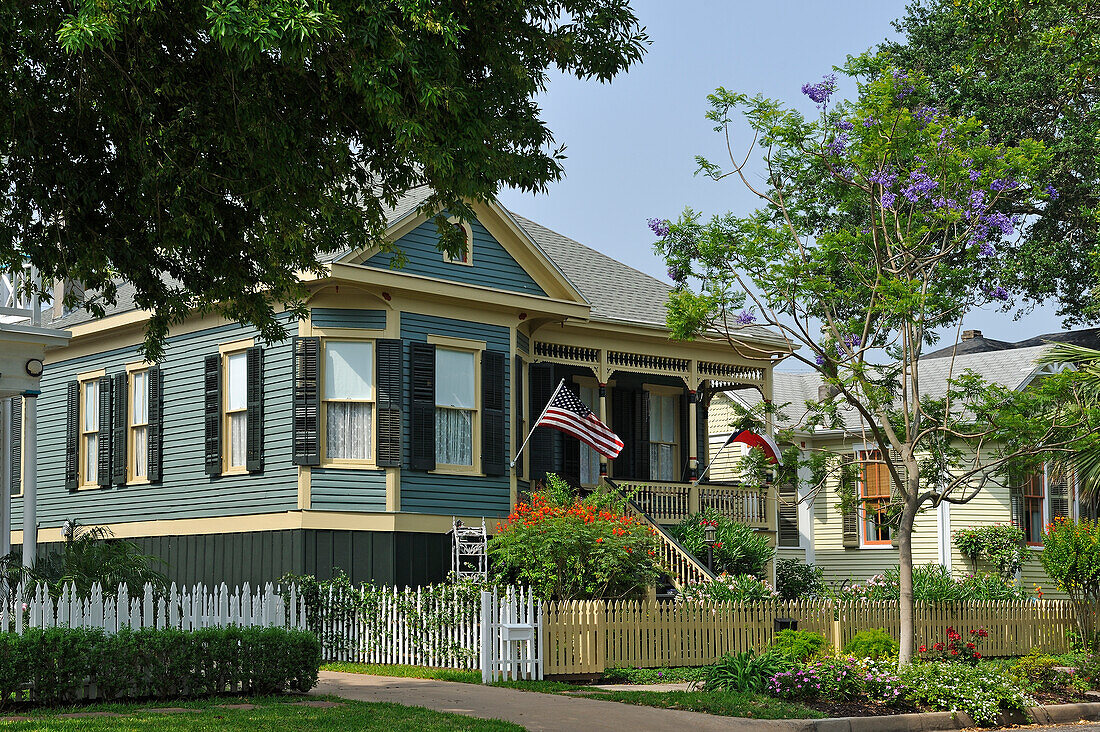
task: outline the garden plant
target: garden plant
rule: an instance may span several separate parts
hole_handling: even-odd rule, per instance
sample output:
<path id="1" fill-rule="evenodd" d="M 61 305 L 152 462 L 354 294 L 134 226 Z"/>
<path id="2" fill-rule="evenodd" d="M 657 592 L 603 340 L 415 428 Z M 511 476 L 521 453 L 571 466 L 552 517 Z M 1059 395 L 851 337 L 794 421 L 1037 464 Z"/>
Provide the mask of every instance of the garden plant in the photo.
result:
<path id="1" fill-rule="evenodd" d="M 1074 607 L 1079 633 L 1088 650 L 1093 653 L 1100 652 L 1100 636 L 1098 636 L 1097 615 L 1100 610 L 1100 521 L 1081 520 L 1073 521 L 1063 518 L 1059 518 L 1045 528 L 1043 535 L 1043 547 L 1039 558 L 1045 571 L 1068 595 Z"/>
<path id="2" fill-rule="evenodd" d="M 762 577 L 765 567 L 774 555 L 774 550 L 764 536 L 747 525 L 726 517 L 713 508 L 707 508 L 671 527 L 670 532 L 685 548 L 704 564 L 708 563 L 710 555 L 705 540 L 707 527 L 714 528 L 715 542 L 713 546 L 714 572 L 735 575 L 749 574 Z"/>

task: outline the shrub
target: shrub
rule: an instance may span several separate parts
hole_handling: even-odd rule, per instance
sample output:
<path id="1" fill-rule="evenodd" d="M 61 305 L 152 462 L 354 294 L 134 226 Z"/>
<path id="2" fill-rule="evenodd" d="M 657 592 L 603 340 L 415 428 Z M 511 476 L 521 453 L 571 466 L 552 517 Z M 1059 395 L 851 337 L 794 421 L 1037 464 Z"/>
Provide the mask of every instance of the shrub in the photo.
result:
<path id="1" fill-rule="evenodd" d="M 795 662 L 805 662 L 822 651 L 827 647 L 828 643 L 824 636 L 810 631 L 797 631 L 789 629 L 785 629 L 776 634 L 769 650 L 782 654 Z"/>
<path id="2" fill-rule="evenodd" d="M 719 602 L 758 602 L 776 599 L 776 594 L 768 583 L 751 575 L 732 575 L 722 574 L 713 580 L 697 581 L 690 581 L 685 584 L 676 598 L 680 600 L 693 600 Z"/>
<path id="3" fill-rule="evenodd" d="M 705 564 L 708 559 L 708 548 L 704 540 L 706 527 L 709 523 L 716 528 L 714 550 L 714 571 L 734 575 L 749 574 L 762 577 L 765 566 L 773 557 L 774 551 L 763 534 L 755 531 L 750 527 L 723 516 L 714 509 L 707 508 L 672 527 L 669 532 L 690 552 Z"/>
<path id="4" fill-rule="evenodd" d="M 1061 674 L 1054 669 L 1060 665 L 1058 659 L 1042 653 L 1038 648 L 1034 648 L 1026 655 L 1016 660 L 1010 667 L 1011 672 L 1021 680 L 1029 684 L 1032 688 L 1039 689 L 1051 688 L 1057 686 L 1056 682 Z"/>
<path id="5" fill-rule="evenodd" d="M 865 700 L 881 704 L 892 705 L 902 701 L 904 689 L 896 674 L 896 669 L 892 662 L 879 662 L 867 657 L 855 657 L 850 655 L 842 657 L 825 657 L 811 665 L 821 682 L 823 696 L 833 700 Z"/>
<path id="6" fill-rule="evenodd" d="M 763 692 L 774 676 L 791 668 L 791 662 L 779 654 L 767 653 L 759 655 L 752 651 L 735 654 L 728 654 L 715 664 L 706 668 L 703 676 L 702 689 L 706 691 L 733 691 L 757 693 Z"/>
<path id="7" fill-rule="evenodd" d="M 1014 675 L 991 664 L 970 665 L 941 663 L 915 663 L 899 668 L 899 677 L 907 689 L 907 696 L 914 704 L 929 706 L 942 711 L 964 711 L 980 725 L 996 725 L 999 712 L 1022 710 L 1035 703 L 1021 687 Z"/>
<path id="8" fill-rule="evenodd" d="M 660 668 L 612 668 L 605 670 L 602 676 L 602 681 L 609 683 L 646 684 L 695 682 L 702 682 L 707 667 L 664 667 Z"/>
<path id="9" fill-rule="evenodd" d="M 971 629 L 966 639 L 952 627 L 948 627 L 945 632 L 946 640 L 942 642 L 936 642 L 930 647 L 922 645 L 917 649 L 922 660 L 929 661 L 938 661 L 948 663 L 962 663 L 975 666 L 982 657 L 979 647 L 988 636 L 988 632 L 985 628 Z"/>
<path id="10" fill-rule="evenodd" d="M 316 683 L 321 660 L 321 644 L 311 632 L 274 628 L 242 628 L 235 626 L 184 632 L 176 629 L 122 629 L 111 636 L 98 629 L 30 628 L 21 634 L 0 633 L 0 708 L 22 698 L 22 689 L 29 688 L 32 701 L 44 705 L 69 703 L 81 698 L 87 681 L 95 685 L 98 700 L 108 701 L 129 698 L 167 698 L 232 693 L 268 695 L 285 691 L 309 691 Z"/>
<path id="11" fill-rule="evenodd" d="M 148 583 L 159 591 L 167 588 L 167 578 L 158 567 L 164 564 L 160 558 L 142 553 L 140 547 L 132 541 L 115 538 L 109 528 L 100 526 L 88 527 L 74 523 L 59 550 L 43 552 L 29 572 L 31 582 L 48 583 L 52 595 L 59 597 L 64 586 L 74 585 L 81 596 L 89 594 L 93 585 L 99 583 L 107 596 L 117 593 L 119 585 L 126 584 L 132 596 L 137 596 Z"/>
<path id="12" fill-rule="evenodd" d="M 844 653 L 861 658 L 878 659 L 898 655 L 900 646 L 898 642 L 888 633 L 883 629 L 870 629 L 858 632 L 843 648 Z"/>
<path id="13" fill-rule="evenodd" d="M 815 596 L 821 593 L 824 587 L 821 569 L 811 564 L 803 563 L 791 558 L 778 558 L 775 566 L 776 590 L 782 600 L 791 600 Z"/>
<path id="14" fill-rule="evenodd" d="M 630 599 L 643 597 L 647 587 L 657 581 L 656 546 L 652 528 L 624 514 L 622 505 L 608 493 L 600 492 L 583 499 L 575 497 L 557 476 L 550 475 L 550 490 L 533 495 L 530 503 L 520 503 L 489 542 L 489 554 L 494 577 L 501 583 L 527 585 L 543 600 Z"/>
<path id="15" fill-rule="evenodd" d="M 914 600 L 922 602 L 946 602 L 1020 600 L 1027 599 L 1027 595 L 1014 580 L 1005 579 L 994 573 L 965 574 L 955 577 L 942 565 L 928 564 L 914 567 L 913 575 L 914 589 Z M 873 576 L 864 582 L 850 585 L 835 593 L 838 600 L 869 600 L 878 601 L 899 599 L 899 571 L 897 567 L 891 567 L 882 574 Z"/>
<path id="16" fill-rule="evenodd" d="M 1002 577 L 1009 578 L 1019 571 L 1029 557 L 1024 534 L 1021 528 L 1008 524 L 995 524 L 995 525 L 972 527 L 960 529 L 953 532 L 953 540 L 957 548 L 976 565 L 978 560 L 983 559 L 994 565 Z"/>
<path id="17" fill-rule="evenodd" d="M 1040 561 L 1044 569 L 1067 593 L 1073 603 L 1080 636 L 1090 650 L 1097 650 L 1100 645 L 1095 620 L 1100 604 L 1100 522 L 1085 520 L 1076 522 L 1063 518 L 1058 518 L 1044 530 Z"/>

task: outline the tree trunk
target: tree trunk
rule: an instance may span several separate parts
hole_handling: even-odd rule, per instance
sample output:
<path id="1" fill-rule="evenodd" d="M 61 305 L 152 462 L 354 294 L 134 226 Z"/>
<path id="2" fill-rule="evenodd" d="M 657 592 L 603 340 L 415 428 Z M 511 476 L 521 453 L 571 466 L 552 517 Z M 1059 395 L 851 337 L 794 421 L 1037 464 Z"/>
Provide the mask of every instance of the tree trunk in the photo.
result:
<path id="1" fill-rule="evenodd" d="M 912 661 L 914 641 L 914 607 L 912 537 L 916 511 L 916 499 L 907 495 L 900 519 L 898 528 L 900 609 L 900 642 L 899 665 L 906 665 Z M 915 495 L 914 487 L 909 486 L 910 495 Z"/>

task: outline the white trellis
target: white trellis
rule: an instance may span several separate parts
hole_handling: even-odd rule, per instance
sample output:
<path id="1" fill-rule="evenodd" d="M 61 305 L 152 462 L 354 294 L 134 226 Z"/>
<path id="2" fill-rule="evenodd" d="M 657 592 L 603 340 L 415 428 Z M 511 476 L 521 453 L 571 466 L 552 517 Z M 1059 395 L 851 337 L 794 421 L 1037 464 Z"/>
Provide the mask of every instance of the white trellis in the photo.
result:
<path id="1" fill-rule="evenodd" d="M 53 627 L 98 628 L 112 634 L 122 628 L 174 628 L 182 630 L 227 626 L 304 628 L 305 624 L 305 603 L 292 586 L 284 596 L 270 583 L 253 591 L 247 583 L 230 591 L 225 583 L 212 589 L 200 584 L 180 591 L 174 583 L 167 593 L 158 593 L 148 583 L 140 596 L 131 597 L 126 585 L 120 585 L 116 594 L 105 595 L 99 583 L 93 586 L 87 595 L 80 596 L 73 585 L 65 585 L 59 596 L 52 596 L 45 584 L 36 585 L 32 594 L 22 584 L 16 589 L 13 602 L 3 597 L 4 591 L 0 590 L 0 632 L 20 632 L 29 627 L 48 628 Z"/>
<path id="2" fill-rule="evenodd" d="M 533 594 L 530 588 L 513 588 L 509 587 L 502 598 L 498 590 L 483 591 L 481 595 L 481 666 L 483 684 L 505 679 L 532 679 L 539 680 L 543 679 L 542 618 L 541 603 Z"/>

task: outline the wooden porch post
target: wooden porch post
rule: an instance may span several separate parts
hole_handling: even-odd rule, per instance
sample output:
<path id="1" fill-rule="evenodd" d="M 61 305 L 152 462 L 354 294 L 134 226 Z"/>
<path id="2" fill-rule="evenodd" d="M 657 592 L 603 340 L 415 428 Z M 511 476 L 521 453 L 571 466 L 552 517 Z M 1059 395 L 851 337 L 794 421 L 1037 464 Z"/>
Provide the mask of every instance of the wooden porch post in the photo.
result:
<path id="1" fill-rule="evenodd" d="M 689 490 L 688 511 L 691 516 L 700 511 L 700 502 L 698 480 L 698 450 L 700 449 L 698 435 L 698 416 L 697 405 L 698 393 L 694 388 L 688 388 L 688 434 L 689 456 Z"/>
<path id="2" fill-rule="evenodd" d="M 599 396 L 599 420 L 614 430 L 617 426 L 608 424 L 607 410 L 606 383 L 602 380 L 598 384 Z M 608 477 L 608 460 L 607 456 L 601 453 L 599 457 L 599 461 L 600 478 Z"/>

